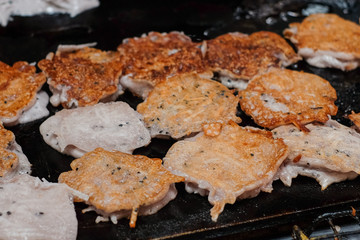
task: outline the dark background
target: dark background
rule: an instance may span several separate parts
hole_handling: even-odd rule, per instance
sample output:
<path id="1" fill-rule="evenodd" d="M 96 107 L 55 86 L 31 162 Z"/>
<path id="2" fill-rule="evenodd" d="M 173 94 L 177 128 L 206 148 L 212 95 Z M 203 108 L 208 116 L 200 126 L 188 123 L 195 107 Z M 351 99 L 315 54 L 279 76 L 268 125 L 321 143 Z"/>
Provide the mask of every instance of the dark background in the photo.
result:
<path id="1" fill-rule="evenodd" d="M 301 21 L 310 10 L 317 10 L 335 13 L 347 19 L 358 22 L 360 14 L 360 4 L 356 1 L 298 1 L 294 0 L 274 1 L 250 1 L 130 1 L 102 1 L 99 7 L 85 12 L 73 18 L 65 14 L 45 15 L 30 17 L 16 17 L 5 27 L 0 27 L 0 60 L 9 64 L 22 60 L 30 62 L 37 62 L 46 56 L 48 52 L 56 50 L 58 44 L 77 44 L 91 42 L 98 42 L 97 48 L 114 51 L 124 38 L 139 36 L 150 31 L 168 32 L 173 30 L 182 31 L 196 41 L 212 38 L 224 33 L 236 31 L 250 33 L 261 30 L 271 31 L 281 34 L 290 22 Z M 118 224 L 106 223 L 95 224 L 96 213 L 81 214 L 81 210 L 87 206 L 80 204 L 76 204 L 79 226 L 78 239 L 148 239 L 152 238 L 205 239 L 270 239 L 285 236 L 290 239 L 294 224 L 310 232 L 318 216 L 340 212 L 348 215 L 352 207 L 359 210 L 360 202 L 360 179 L 334 184 L 322 192 L 316 180 L 300 177 L 293 181 L 292 187 L 286 187 L 279 181 L 273 182 L 274 189 L 272 193 L 262 193 L 255 198 L 237 201 L 234 205 L 226 205 L 224 211 L 220 216 L 217 223 L 212 222 L 210 216 L 210 205 L 205 197 L 186 193 L 183 184 L 176 185 L 179 192 L 177 198 L 156 214 L 149 216 L 139 216 L 135 230 L 129 228 L 127 219 L 120 220 Z M 39 126 L 45 119 L 9 128 L 16 134 L 16 140 L 22 147 L 29 160 L 33 164 L 32 175 L 55 182 L 59 174 L 70 169 L 70 163 L 73 158 L 59 153 L 45 144 L 38 130 Z M 352 111 L 360 112 L 360 69 L 348 72 L 332 69 L 318 69 L 300 61 L 289 68 L 316 74 L 328 80 L 337 91 L 338 97 L 336 104 L 339 108 L 338 114 L 333 118 L 348 126 L 352 126 L 346 115 Z M 136 150 L 135 153 L 162 158 L 174 141 L 154 139 L 148 147 Z M 134 109 L 141 100 L 127 92 L 117 100 L 127 101 Z M 239 112 L 243 121 L 241 125 L 254 125 L 251 119 Z M 48 105 L 49 111 L 53 114 L 60 109 Z M 353 219 L 346 217 L 336 221 L 347 223 Z M 47 84 L 42 88 L 49 92 Z"/>

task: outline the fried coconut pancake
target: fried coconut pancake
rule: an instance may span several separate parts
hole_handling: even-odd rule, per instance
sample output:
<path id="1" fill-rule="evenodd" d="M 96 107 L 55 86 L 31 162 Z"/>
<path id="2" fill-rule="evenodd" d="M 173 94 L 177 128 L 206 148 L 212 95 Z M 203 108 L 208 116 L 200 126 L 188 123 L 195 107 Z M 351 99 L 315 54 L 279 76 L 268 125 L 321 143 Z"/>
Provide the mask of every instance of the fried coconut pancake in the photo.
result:
<path id="1" fill-rule="evenodd" d="M 257 75 L 265 72 L 270 68 L 277 68 L 287 66 L 299 60 L 300 59 L 289 44 L 280 36 L 274 33 L 263 31 L 261 31 L 248 35 L 237 32 L 225 34 L 206 42 L 206 53 L 205 57 L 206 65 L 215 72 L 219 72 L 219 77 L 222 83 L 227 86 L 242 89 L 246 88 L 247 81 Z"/>
<path id="2" fill-rule="evenodd" d="M 126 102 L 116 101 L 118 102 L 100 103 L 93 106 L 81 107 L 73 109 L 63 109 L 43 122 L 40 126 L 40 132 L 45 142 L 58 151 L 76 157 L 80 157 L 85 153 L 101 147 L 107 150 L 116 150 L 128 153 L 132 153 L 134 149 L 148 145 L 151 139 L 149 132 L 145 127 L 140 114 L 134 110 Z"/>
<path id="3" fill-rule="evenodd" d="M 337 68 L 346 71 L 352 70 L 358 67 L 360 62 L 360 26 L 353 22 L 344 19 L 334 14 L 320 14 L 313 14 L 304 19 L 301 23 L 292 23 L 288 26 L 291 28 L 284 30 L 284 36 L 290 39 L 294 43 L 298 50 L 298 54 L 305 58 L 309 64 L 320 68 L 324 68 L 328 67 L 333 68 Z"/>
<path id="4" fill-rule="evenodd" d="M 144 116 L 145 125 L 150 129 L 151 136 L 166 135 L 176 139 L 202 130 L 203 124 L 211 122 L 226 122 L 232 120 L 238 123 L 242 120 L 236 116 L 238 100 L 230 90 L 220 83 L 212 80 L 202 78 L 195 74 L 189 74 L 187 75 L 180 75 L 159 83 L 144 102 L 138 105 L 137 111 Z"/>
<path id="5" fill-rule="evenodd" d="M 289 148 L 289 153 L 288 158 L 279 171 L 278 176 L 285 185 L 291 186 L 291 180 L 299 175 L 311 177 L 317 180 L 323 189 L 327 188 L 330 184 L 348 179 L 354 179 L 360 172 L 360 153 L 359 149 L 360 139 L 360 135 L 355 130 L 340 124 L 334 120 L 330 120 L 323 124 L 309 124 L 305 126 L 311 131 L 307 132 L 300 131 L 295 127 L 291 125 L 281 126 L 272 130 L 274 137 L 283 139 Z"/>
<path id="6" fill-rule="evenodd" d="M 50 99 L 51 105 L 56 106 L 61 105 L 65 108 L 79 107 L 93 105 L 101 101 L 106 101 L 115 100 L 118 95 L 122 93 L 122 88 L 118 89 L 119 79 L 121 72 L 121 66 L 118 53 L 109 51 L 107 52 L 85 46 L 82 48 L 65 48 L 61 51 L 59 50 L 54 54 L 50 53 L 46 59 L 41 60 L 38 64 L 39 68 L 46 74 L 48 83 L 53 94 Z"/>
<path id="7" fill-rule="evenodd" d="M 334 103 L 337 98 L 336 92 L 329 82 L 316 75 L 312 74 L 284 69 L 275 69 L 271 71 L 256 77 L 250 81 L 246 90 L 239 92 L 241 109 L 247 114 L 251 116 L 258 125 L 267 128 L 272 129 L 278 126 L 292 123 L 299 128 L 306 131 L 303 125 L 314 121 L 325 122 L 329 119 L 329 115 L 336 115 L 337 109 Z"/>
<path id="8" fill-rule="evenodd" d="M 31 166 L 27 158 L 23 153 L 21 147 L 16 143 L 14 134 L 11 131 L 7 130 L 0 123 L 0 183 L 5 182 L 17 175 L 26 174 L 31 172 Z"/>
<path id="9" fill-rule="evenodd" d="M 200 134 L 193 138 L 176 142 L 169 150 L 163 160 L 165 167 L 175 174 L 185 178 L 186 190 L 191 193 L 198 193 L 204 196 L 208 193 L 208 200 L 214 206 L 211 210 L 211 216 L 213 221 L 217 221 L 219 215 L 223 210 L 226 203 L 232 204 L 238 199 L 248 198 L 257 196 L 260 191 L 271 192 L 273 179 L 279 167 L 285 159 L 288 152 L 287 147 L 281 139 L 275 140 L 272 136 L 271 132 L 253 128 L 243 128 L 232 122 L 231 122 L 227 125 L 223 126 L 220 134 L 214 137 Z"/>
<path id="10" fill-rule="evenodd" d="M 183 178 L 172 174 L 163 167 L 161 159 L 152 159 L 145 156 L 137 155 L 132 155 L 116 151 L 110 152 L 97 147 L 94 151 L 87 153 L 82 157 L 73 161 L 71 164 L 72 171 L 67 172 L 60 174 L 59 181 L 89 196 L 87 203 L 92 206 L 91 210 L 94 210 L 105 218 L 98 217 L 97 221 L 107 220 L 109 216 L 111 220 L 115 225 L 118 218 L 130 217 L 130 227 L 135 227 L 136 221 L 138 215 L 149 215 L 155 213 L 170 201 L 176 197 L 177 193 L 174 183 L 183 181 Z M 81 199 L 75 198 L 75 201 L 81 201 Z"/>
<path id="11" fill-rule="evenodd" d="M 35 66 L 30 65 L 26 62 L 19 61 L 13 64 L 13 66 L 10 66 L 0 61 L 0 119 L 5 126 L 17 124 L 19 119 L 25 111 L 29 110 L 36 102 L 37 94 L 46 80 L 44 74 L 40 73 L 36 73 L 36 69 Z"/>
<path id="12" fill-rule="evenodd" d="M 0 239 L 5 240 L 75 240 L 77 236 L 78 224 L 73 202 L 73 195 L 75 191 L 71 190 L 66 184 L 50 183 L 28 175 L 21 175 L 4 184 L 0 184 Z"/>
<path id="13" fill-rule="evenodd" d="M 146 35 L 145 34 L 140 37 L 129 38 L 124 40 L 117 48 L 120 53 L 124 62 L 123 74 L 120 81 L 123 87 L 129 89 L 132 93 L 145 99 L 150 91 L 156 84 L 173 76 L 185 73 L 194 72 L 201 74 L 206 77 L 212 77 L 212 72 L 206 69 L 203 62 L 201 49 L 197 44 L 193 43 L 189 37 L 182 33 L 176 31 L 168 33 L 151 32 Z"/>

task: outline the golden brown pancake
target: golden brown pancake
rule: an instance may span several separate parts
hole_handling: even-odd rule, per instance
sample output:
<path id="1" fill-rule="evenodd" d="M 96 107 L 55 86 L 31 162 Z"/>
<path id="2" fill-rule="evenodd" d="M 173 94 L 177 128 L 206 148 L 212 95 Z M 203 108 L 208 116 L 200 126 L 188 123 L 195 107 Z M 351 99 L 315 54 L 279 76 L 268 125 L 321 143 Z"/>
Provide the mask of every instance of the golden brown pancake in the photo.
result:
<path id="1" fill-rule="evenodd" d="M 247 114 L 251 116 L 256 123 L 261 126 L 267 128 L 272 129 L 278 126 L 292 123 L 299 128 L 306 130 L 303 126 L 308 123 L 316 121 L 325 123 L 329 118 L 329 115 L 336 115 L 337 109 L 334 103 L 337 98 L 336 92 L 329 82 L 316 75 L 312 74 L 284 69 L 275 69 L 267 73 L 258 76 L 251 80 L 246 90 L 239 92 L 241 109 Z"/>
<path id="2" fill-rule="evenodd" d="M 287 155 L 287 147 L 281 139 L 275 140 L 272 136 L 271 132 L 253 128 L 243 128 L 239 126 L 234 122 L 230 122 L 222 127 L 220 135 L 214 136 L 209 136 L 200 134 L 192 139 L 188 139 L 176 142 L 169 150 L 164 158 L 164 166 L 176 175 L 183 176 L 185 179 L 187 191 L 208 195 L 208 200 L 214 206 L 211 210 L 211 216 L 213 221 L 217 221 L 219 215 L 227 203 L 233 204 L 238 199 L 254 197 L 261 191 L 271 192 L 273 179 L 280 165 L 285 159 Z"/>
<path id="3" fill-rule="evenodd" d="M 317 14 L 313 14 L 304 19 L 301 23 L 292 23 L 288 26 L 291 28 L 285 30 L 284 33 L 285 37 L 289 38 L 296 46 L 298 50 L 298 53 L 306 59 L 308 63 L 317 67 L 332 67 L 341 69 L 345 71 L 354 69 L 359 66 L 360 58 L 360 26 L 353 22 L 344 19 L 334 14 L 326 14 L 321 13 Z"/>
<path id="4" fill-rule="evenodd" d="M 205 68 L 202 58 L 202 54 L 199 46 L 191 41 L 189 37 L 182 33 L 178 32 L 163 33 L 155 32 L 151 32 L 140 37 L 130 38 L 126 39 L 123 43 L 118 46 L 118 50 L 120 53 L 124 62 L 123 75 L 121 79 L 121 83 L 125 88 L 129 88 L 133 93 L 142 97 L 146 98 L 150 90 L 158 83 L 173 76 L 185 73 L 194 72 L 203 74 L 206 76 L 212 77 L 212 73 Z"/>
<path id="5" fill-rule="evenodd" d="M 53 94 L 50 101 L 56 107 L 60 104 L 65 108 L 79 107 L 93 105 L 100 101 L 113 96 L 117 97 L 119 78 L 121 71 L 121 66 L 118 53 L 109 51 L 107 52 L 92 48 L 84 47 L 84 48 L 72 51 L 58 51 L 55 55 L 50 54 L 48 59 L 41 60 L 38 64 L 39 68 L 45 73 L 48 79 L 48 83 Z"/>
<path id="6" fill-rule="evenodd" d="M 23 112 L 28 109 L 35 104 L 36 99 L 36 95 L 46 80 L 44 74 L 41 73 L 37 74 L 35 66 L 31 66 L 26 62 L 21 61 L 14 63 L 12 67 L 0 61 L 0 119 L 5 125 L 12 124 L 18 120 Z"/>
<path id="7" fill-rule="evenodd" d="M 205 59 L 206 65 L 215 72 L 219 73 L 221 78 L 236 80 L 249 80 L 258 74 L 264 73 L 270 68 L 274 67 L 277 68 L 290 65 L 300 59 L 288 43 L 280 36 L 274 33 L 263 31 L 261 31 L 248 35 L 236 32 L 234 33 L 228 33 L 206 42 L 207 48 Z"/>
<path id="8" fill-rule="evenodd" d="M 105 216 L 109 216 L 119 214 L 123 217 L 125 216 L 130 217 L 130 227 L 135 227 L 137 217 L 138 213 L 142 214 L 142 209 L 162 201 L 167 195 L 172 184 L 183 181 L 183 178 L 173 175 L 163 167 L 161 159 L 152 159 L 145 156 L 128 154 L 117 151 L 107 151 L 101 148 L 94 149 L 94 151 L 87 153 L 82 157 L 73 161 L 71 164 L 72 171 L 62 173 L 59 177 L 59 182 L 65 183 L 69 186 L 89 196 L 87 203 L 95 207 L 99 212 Z M 164 205 L 176 196 L 176 191 L 174 196 L 163 204 Z M 82 201 L 81 199 L 75 198 L 74 201 Z M 147 212 L 143 214 L 151 214 L 155 212 Z M 125 214 L 120 212 L 125 210 Z"/>
<path id="9" fill-rule="evenodd" d="M 171 78 L 156 85 L 144 102 L 138 105 L 137 111 L 144 116 L 145 125 L 149 128 L 151 136 L 163 135 L 167 135 L 173 138 L 180 138 L 202 130 L 203 124 L 214 122 L 226 123 L 230 120 L 240 123 L 241 119 L 236 116 L 238 102 L 238 98 L 234 96 L 232 92 L 219 82 L 199 77 L 197 74 L 189 74 L 185 75 L 181 75 Z"/>

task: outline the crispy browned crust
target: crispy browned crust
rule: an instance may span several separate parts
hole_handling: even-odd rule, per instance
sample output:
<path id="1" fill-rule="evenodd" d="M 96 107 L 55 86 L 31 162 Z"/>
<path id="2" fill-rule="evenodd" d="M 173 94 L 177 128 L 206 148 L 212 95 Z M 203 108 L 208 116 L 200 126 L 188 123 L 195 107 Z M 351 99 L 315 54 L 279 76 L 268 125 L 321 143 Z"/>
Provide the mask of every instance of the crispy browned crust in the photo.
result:
<path id="1" fill-rule="evenodd" d="M 61 104 L 65 108 L 69 108 L 73 107 L 73 102 L 76 101 L 78 107 L 93 105 L 97 103 L 101 100 L 115 93 L 118 88 L 119 77 L 121 73 L 121 65 L 118 53 L 109 51 L 107 52 L 92 48 L 86 47 L 85 48 L 78 50 L 66 52 L 58 52 L 50 59 L 43 59 L 38 64 L 39 68 L 46 74 L 50 88 L 54 92 L 55 90 L 59 91 L 63 88 L 69 88 L 66 91 L 66 100 L 62 100 Z"/>
<path id="2" fill-rule="evenodd" d="M 235 78 L 246 80 L 252 79 L 255 75 L 266 72 L 270 67 L 279 67 L 293 63 L 300 59 L 289 44 L 280 36 L 274 33 L 263 31 L 250 34 L 249 36 L 241 33 L 228 33 L 207 41 L 207 49 L 205 59 L 207 66 L 216 72 L 227 72 Z"/>
<path id="3" fill-rule="evenodd" d="M 162 199 L 168 191 L 170 184 L 183 181 L 183 178 L 172 174 L 163 167 L 161 159 L 152 159 L 145 156 L 128 154 L 117 151 L 110 152 L 98 147 L 94 151 L 87 153 L 82 157 L 73 161 L 71 164 L 72 171 L 62 173 L 59 177 L 59 182 L 65 183 L 69 186 L 89 196 L 87 203 L 107 213 L 111 213 L 122 210 L 131 210 L 133 216 L 135 213 L 135 220 L 139 207 L 149 205 Z M 74 201 L 83 201 L 75 197 Z"/>
<path id="4" fill-rule="evenodd" d="M 258 190 L 263 186 L 271 183 L 274 175 L 281 164 L 285 159 L 288 153 L 288 149 L 285 143 L 280 139 L 274 140 L 271 132 L 263 130 L 251 128 L 242 128 L 232 121 L 222 126 L 221 133 L 216 136 L 203 135 L 191 141 L 187 140 L 179 141 L 172 146 L 167 153 L 164 159 L 164 166 L 169 169 L 185 177 L 185 181 L 199 183 L 199 182 L 209 190 L 209 200 L 214 206 L 211 210 L 212 219 L 215 221 L 221 212 L 225 204 L 229 203 L 233 204 L 237 198 L 247 191 Z"/>
<path id="5" fill-rule="evenodd" d="M 334 14 L 326 14 L 321 13 L 317 14 L 313 14 L 304 19 L 301 23 L 294 23 L 290 24 L 290 29 L 284 29 L 284 36 L 294 42 L 298 49 L 305 48 L 310 48 L 315 51 L 319 50 L 348 53 L 353 55 L 358 59 L 360 56 L 360 26 L 354 22 L 346 20 Z"/>
<path id="6" fill-rule="evenodd" d="M 145 101 L 137 106 L 137 111 L 144 116 L 145 125 L 150 128 L 155 128 L 161 130 L 165 134 L 172 136 L 174 138 L 179 138 L 192 133 L 201 131 L 203 124 L 211 122 L 227 122 L 230 120 L 240 123 L 241 119 L 236 116 L 238 100 L 230 90 L 220 83 L 215 81 L 199 77 L 197 74 L 189 74 L 187 75 L 181 75 L 171 78 L 156 85 Z"/>
<path id="7" fill-rule="evenodd" d="M 308 123 L 315 121 L 324 123 L 329 119 L 329 115 L 336 115 L 337 109 L 334 103 L 337 98 L 335 89 L 331 86 L 329 82 L 316 75 L 312 74 L 284 69 L 274 69 L 274 70 L 256 77 L 249 82 L 247 89 L 239 93 L 240 99 L 240 105 L 243 111 L 252 117 L 257 124 L 263 127 L 271 129 L 278 126 L 292 123 L 299 128 L 306 131 L 302 126 Z"/>
<path id="8" fill-rule="evenodd" d="M 198 44 L 193 43 L 189 37 L 182 33 L 178 32 L 163 33 L 155 32 L 151 32 L 138 38 L 137 37 L 127 39 L 121 44 L 117 48 L 121 54 L 124 64 L 123 75 L 131 75 L 130 78 L 137 82 L 146 82 L 150 85 L 153 86 L 159 82 L 175 75 L 191 72 L 204 73 L 210 75 L 210 73 L 205 67 L 203 63 L 201 51 Z"/>
<path id="9" fill-rule="evenodd" d="M 16 168 L 19 162 L 17 155 L 14 153 L 9 151 L 8 148 L 14 141 L 15 139 L 14 135 L 11 131 L 7 130 L 0 123 L 0 178 L 3 177 L 9 172 Z"/>
<path id="10" fill-rule="evenodd" d="M 37 75 L 35 67 L 30 65 L 26 62 L 21 61 L 14 63 L 12 67 L 0 61 L 0 120 L 4 122 L 9 122 L 16 121 L 20 116 L 23 111 L 31 107 L 35 103 L 36 99 L 36 95 L 46 80 L 44 74 L 40 73 Z"/>

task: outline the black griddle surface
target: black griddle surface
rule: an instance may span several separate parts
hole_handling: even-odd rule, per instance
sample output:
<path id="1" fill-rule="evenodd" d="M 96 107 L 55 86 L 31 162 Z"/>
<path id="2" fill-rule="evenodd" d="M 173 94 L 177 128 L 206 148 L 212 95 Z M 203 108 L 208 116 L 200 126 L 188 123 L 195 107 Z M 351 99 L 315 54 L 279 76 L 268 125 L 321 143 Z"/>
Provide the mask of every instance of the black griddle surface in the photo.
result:
<path id="1" fill-rule="evenodd" d="M 173 30 L 182 31 L 196 41 L 212 38 L 227 32 L 237 31 L 250 33 L 261 30 L 271 31 L 281 34 L 289 22 L 300 21 L 305 17 L 304 13 L 314 10 L 336 13 L 345 18 L 357 22 L 360 14 L 360 4 L 356 1 L 298 1 L 294 0 L 272 1 L 251 0 L 253 1 L 231 1 L 224 3 L 220 1 L 183 1 L 179 2 L 129 1 L 102 1 L 100 7 L 87 11 L 74 18 L 63 14 L 28 17 L 16 17 L 5 27 L 0 27 L 0 60 L 10 64 L 20 60 L 36 62 L 45 57 L 48 52 L 56 50 L 58 44 L 77 44 L 91 42 L 98 42 L 97 48 L 114 51 L 124 38 L 139 36 L 150 31 L 168 32 Z M 299 177 L 293 181 L 292 187 L 286 187 L 279 181 L 274 182 L 272 193 L 261 193 L 255 198 L 238 201 L 233 205 L 227 205 L 216 223 L 211 221 L 210 214 L 211 206 L 205 197 L 186 193 L 182 183 L 176 185 L 179 192 L 178 196 L 156 214 L 149 216 L 139 216 L 135 230 L 129 228 L 127 219 L 120 220 L 118 224 L 106 223 L 95 224 L 96 213 L 80 213 L 85 204 L 75 204 L 79 223 L 78 240 L 97 239 L 165 239 L 169 238 L 186 239 L 269 239 L 285 236 L 291 237 L 292 228 L 295 223 L 306 227 L 316 216 L 325 213 L 346 210 L 360 207 L 360 179 L 333 184 L 323 191 L 314 179 Z M 32 164 L 32 175 L 55 182 L 61 172 L 70 170 L 71 157 L 63 155 L 54 150 L 43 141 L 38 129 L 45 118 L 34 122 L 9 128 L 15 133 L 16 139 Z M 360 70 L 348 72 L 332 69 L 321 69 L 309 66 L 303 60 L 288 68 L 316 74 L 328 80 L 337 91 L 338 97 L 336 104 L 339 108 L 337 115 L 333 118 L 350 127 L 351 123 L 346 117 L 351 111 L 360 112 Z M 154 139 L 148 147 L 137 149 L 134 153 L 163 158 L 168 149 L 175 141 Z M 117 100 L 127 101 L 133 108 L 142 100 L 127 92 Z M 255 125 L 250 118 L 240 113 L 244 125 Z M 51 115 L 60 110 L 49 105 Z M 43 89 L 49 92 L 47 85 Z"/>

